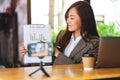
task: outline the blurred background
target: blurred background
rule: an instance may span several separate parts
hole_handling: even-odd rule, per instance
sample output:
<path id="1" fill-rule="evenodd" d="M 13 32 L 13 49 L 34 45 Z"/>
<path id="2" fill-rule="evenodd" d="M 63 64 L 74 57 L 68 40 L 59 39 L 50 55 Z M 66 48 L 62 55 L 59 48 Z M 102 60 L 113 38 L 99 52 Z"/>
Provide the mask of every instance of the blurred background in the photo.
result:
<path id="1" fill-rule="evenodd" d="M 19 54 L 19 49 L 18 49 L 20 44 L 23 43 L 23 26 L 27 24 L 41 24 L 50 25 L 51 27 L 51 33 L 52 37 L 51 40 L 53 44 L 59 31 L 66 28 L 66 24 L 64 18 L 64 16 L 66 9 L 74 2 L 79 0 L 39 0 L 0 0 L 0 64 L 2 64 L 6 66 L 7 67 L 16 67 L 20 65 L 23 59 L 23 56 Z M 119 10 L 120 4 L 120 0 L 84 0 L 89 2 L 93 9 L 95 16 L 97 27 L 99 34 L 101 37 L 104 36 L 120 36 L 120 18 L 119 13 L 120 15 L 120 8 Z"/>

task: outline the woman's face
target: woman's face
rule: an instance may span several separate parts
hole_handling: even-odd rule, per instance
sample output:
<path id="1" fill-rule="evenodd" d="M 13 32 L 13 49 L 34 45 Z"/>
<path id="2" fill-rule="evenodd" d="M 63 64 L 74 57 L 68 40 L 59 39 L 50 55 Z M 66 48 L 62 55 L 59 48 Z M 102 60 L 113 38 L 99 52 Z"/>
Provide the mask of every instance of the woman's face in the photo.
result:
<path id="1" fill-rule="evenodd" d="M 68 13 L 67 20 L 67 26 L 69 31 L 73 31 L 74 32 L 79 31 L 80 33 L 81 21 L 76 9 L 75 8 L 71 8 Z"/>

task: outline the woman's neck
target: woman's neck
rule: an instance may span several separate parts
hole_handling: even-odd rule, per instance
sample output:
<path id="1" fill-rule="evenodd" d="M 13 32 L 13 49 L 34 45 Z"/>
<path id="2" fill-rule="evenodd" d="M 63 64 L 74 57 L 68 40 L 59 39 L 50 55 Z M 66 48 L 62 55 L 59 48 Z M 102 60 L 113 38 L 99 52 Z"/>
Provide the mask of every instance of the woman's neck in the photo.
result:
<path id="1" fill-rule="evenodd" d="M 80 31 L 77 31 L 73 32 L 74 39 L 75 39 L 80 36 Z"/>

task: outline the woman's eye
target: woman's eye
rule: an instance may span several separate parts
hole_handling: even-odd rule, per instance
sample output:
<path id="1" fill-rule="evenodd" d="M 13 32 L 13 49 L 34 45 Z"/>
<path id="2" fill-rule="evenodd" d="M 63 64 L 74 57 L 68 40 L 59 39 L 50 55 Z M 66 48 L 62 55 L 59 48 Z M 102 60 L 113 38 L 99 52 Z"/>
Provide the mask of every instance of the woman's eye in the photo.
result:
<path id="1" fill-rule="evenodd" d="M 74 18 L 71 18 L 72 21 Z"/>

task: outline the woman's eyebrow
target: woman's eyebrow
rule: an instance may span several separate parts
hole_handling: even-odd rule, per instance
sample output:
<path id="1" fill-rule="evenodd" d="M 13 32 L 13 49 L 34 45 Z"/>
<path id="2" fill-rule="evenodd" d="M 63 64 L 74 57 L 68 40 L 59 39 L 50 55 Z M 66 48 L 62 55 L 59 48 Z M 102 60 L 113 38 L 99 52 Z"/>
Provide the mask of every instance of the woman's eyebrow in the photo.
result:
<path id="1" fill-rule="evenodd" d="M 76 15 L 71 14 L 73 15 L 68 15 L 72 17 L 73 16 L 74 17 Z"/>

